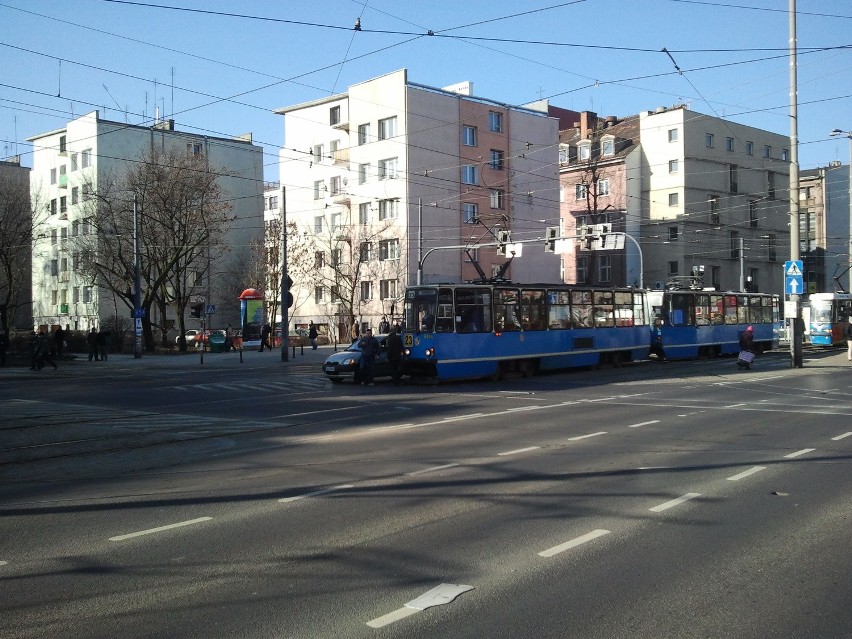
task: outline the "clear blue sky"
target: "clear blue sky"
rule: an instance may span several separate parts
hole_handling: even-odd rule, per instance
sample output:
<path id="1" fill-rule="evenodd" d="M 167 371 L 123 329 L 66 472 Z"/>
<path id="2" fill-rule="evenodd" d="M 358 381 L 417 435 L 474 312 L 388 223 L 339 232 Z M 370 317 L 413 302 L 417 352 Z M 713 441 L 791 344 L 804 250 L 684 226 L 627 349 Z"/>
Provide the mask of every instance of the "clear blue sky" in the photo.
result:
<path id="1" fill-rule="evenodd" d="M 348 85 L 406 67 L 413 82 L 439 87 L 470 80 L 477 95 L 517 105 L 545 97 L 557 106 L 619 116 L 684 102 L 697 111 L 789 135 L 788 0 L 529 0 L 523 1 L 391 0 L 227 0 L 0 0 L 0 157 L 19 153 L 31 165 L 26 137 L 63 126 L 67 120 L 97 108 L 108 119 L 149 125 L 156 105 L 183 130 L 227 136 L 251 132 L 266 151 L 266 179 L 278 180 L 277 149 L 283 142 L 283 122 L 272 110 L 346 90 Z M 849 140 L 828 137 L 832 129 L 852 130 L 852 0 L 798 0 L 799 159 L 802 170 L 849 159 Z M 363 30 L 352 29 L 358 17 Z"/>

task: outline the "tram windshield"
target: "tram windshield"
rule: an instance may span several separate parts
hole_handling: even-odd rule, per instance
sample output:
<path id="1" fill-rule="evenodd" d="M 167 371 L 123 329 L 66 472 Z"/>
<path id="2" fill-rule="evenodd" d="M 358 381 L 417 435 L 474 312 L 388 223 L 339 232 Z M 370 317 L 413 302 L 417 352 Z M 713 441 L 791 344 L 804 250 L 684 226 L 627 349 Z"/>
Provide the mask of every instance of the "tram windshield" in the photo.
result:
<path id="1" fill-rule="evenodd" d="M 815 300 L 811 300 L 810 307 L 810 317 L 812 323 L 821 324 L 828 324 L 832 322 L 834 318 L 832 316 L 832 301 Z"/>
<path id="2" fill-rule="evenodd" d="M 425 331 L 430 332 L 434 330 L 437 311 L 438 289 L 430 287 L 411 288 L 406 291 L 405 308 L 405 329 L 411 331 Z"/>

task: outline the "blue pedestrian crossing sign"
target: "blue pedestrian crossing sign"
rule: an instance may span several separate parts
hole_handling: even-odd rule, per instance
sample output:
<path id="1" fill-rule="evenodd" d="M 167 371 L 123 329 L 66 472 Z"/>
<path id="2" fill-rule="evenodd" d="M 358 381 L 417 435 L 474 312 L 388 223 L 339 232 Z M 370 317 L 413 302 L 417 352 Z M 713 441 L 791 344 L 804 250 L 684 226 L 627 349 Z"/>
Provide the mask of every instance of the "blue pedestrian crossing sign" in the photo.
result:
<path id="1" fill-rule="evenodd" d="M 785 288 L 785 295 L 799 295 L 803 294 L 803 262 L 800 260 L 791 260 L 785 262 L 784 266 Z"/>

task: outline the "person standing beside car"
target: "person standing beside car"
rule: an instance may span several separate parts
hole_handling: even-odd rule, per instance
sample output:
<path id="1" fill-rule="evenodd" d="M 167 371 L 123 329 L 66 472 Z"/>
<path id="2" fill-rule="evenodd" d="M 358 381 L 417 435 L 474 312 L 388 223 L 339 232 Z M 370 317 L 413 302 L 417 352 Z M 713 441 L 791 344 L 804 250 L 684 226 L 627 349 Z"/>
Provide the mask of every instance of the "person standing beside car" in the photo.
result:
<path id="1" fill-rule="evenodd" d="M 395 329 L 391 331 L 386 340 L 388 362 L 389 360 L 394 385 L 399 387 L 400 379 L 400 368 L 403 350 L 403 346 L 399 331 Z"/>
<path id="2" fill-rule="evenodd" d="M 374 386 L 373 377 L 374 363 L 380 349 L 380 345 L 377 339 L 373 336 L 372 329 L 367 328 L 363 336 L 358 343 L 361 353 L 359 364 L 362 385 Z"/>

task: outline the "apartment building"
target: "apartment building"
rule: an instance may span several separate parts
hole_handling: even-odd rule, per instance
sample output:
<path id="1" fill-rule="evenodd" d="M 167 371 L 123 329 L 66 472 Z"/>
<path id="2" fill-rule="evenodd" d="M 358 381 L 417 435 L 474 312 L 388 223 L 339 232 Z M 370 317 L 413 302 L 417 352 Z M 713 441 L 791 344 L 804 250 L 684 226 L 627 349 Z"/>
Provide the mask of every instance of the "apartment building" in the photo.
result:
<path id="1" fill-rule="evenodd" d="M 31 207 L 29 192 L 29 168 L 22 166 L 20 156 L 13 156 L 0 162 L 0 247 L 0 328 L 0 332 L 13 328 L 28 328 L 32 327 L 31 274 L 32 234 L 39 231 L 40 220 L 27 221 Z"/>
<path id="2" fill-rule="evenodd" d="M 404 69 L 348 87 L 347 92 L 277 110 L 284 118 L 285 140 L 281 154 L 281 182 L 286 191 L 288 224 L 293 219 L 315 248 L 312 264 L 300 274 L 291 268 L 295 301 L 292 319 L 296 325 L 311 321 L 336 327 L 344 338 L 353 325 L 376 327 L 381 317 L 400 317 L 405 286 L 413 283 L 459 282 L 497 275 L 507 260 L 495 247 L 499 231 L 510 231 L 512 243 L 541 240 L 525 245 L 503 274 L 516 281 L 557 281 L 558 259 L 544 250 L 544 229 L 558 220 L 557 138 L 559 121 L 541 110 L 510 105 L 474 96 L 470 82 L 440 89 L 413 83 Z"/>
<path id="3" fill-rule="evenodd" d="M 174 150 L 204 159 L 207 169 L 218 172 L 217 181 L 235 219 L 226 237 L 225 245 L 209 247 L 206 260 L 197 267 L 197 277 L 187 294 L 215 305 L 217 315 L 211 318 L 212 325 L 237 324 L 239 319 L 236 285 L 222 285 L 239 278 L 240 251 L 248 251 L 251 237 L 262 237 L 263 201 L 263 164 L 261 147 L 253 145 L 250 134 L 233 139 L 176 131 L 172 120 L 161 121 L 151 126 L 141 126 L 101 119 L 97 110 L 70 121 L 62 128 L 36 135 L 28 139 L 33 145 L 33 164 L 30 186 L 33 200 L 42 203 L 48 214 L 47 229 L 35 241 L 32 268 L 33 321 L 36 326 L 62 326 L 67 329 L 84 331 L 99 326 L 112 316 L 130 317 L 131 310 L 108 290 L 101 287 L 81 270 L 81 257 L 78 247 L 85 237 L 88 250 L 97 250 L 97 239 L 91 221 L 93 195 L 103 186 L 118 179 L 151 150 Z M 157 309 L 152 309 L 151 321 L 158 325 L 173 326 L 175 318 L 168 310 L 164 318 Z"/>

